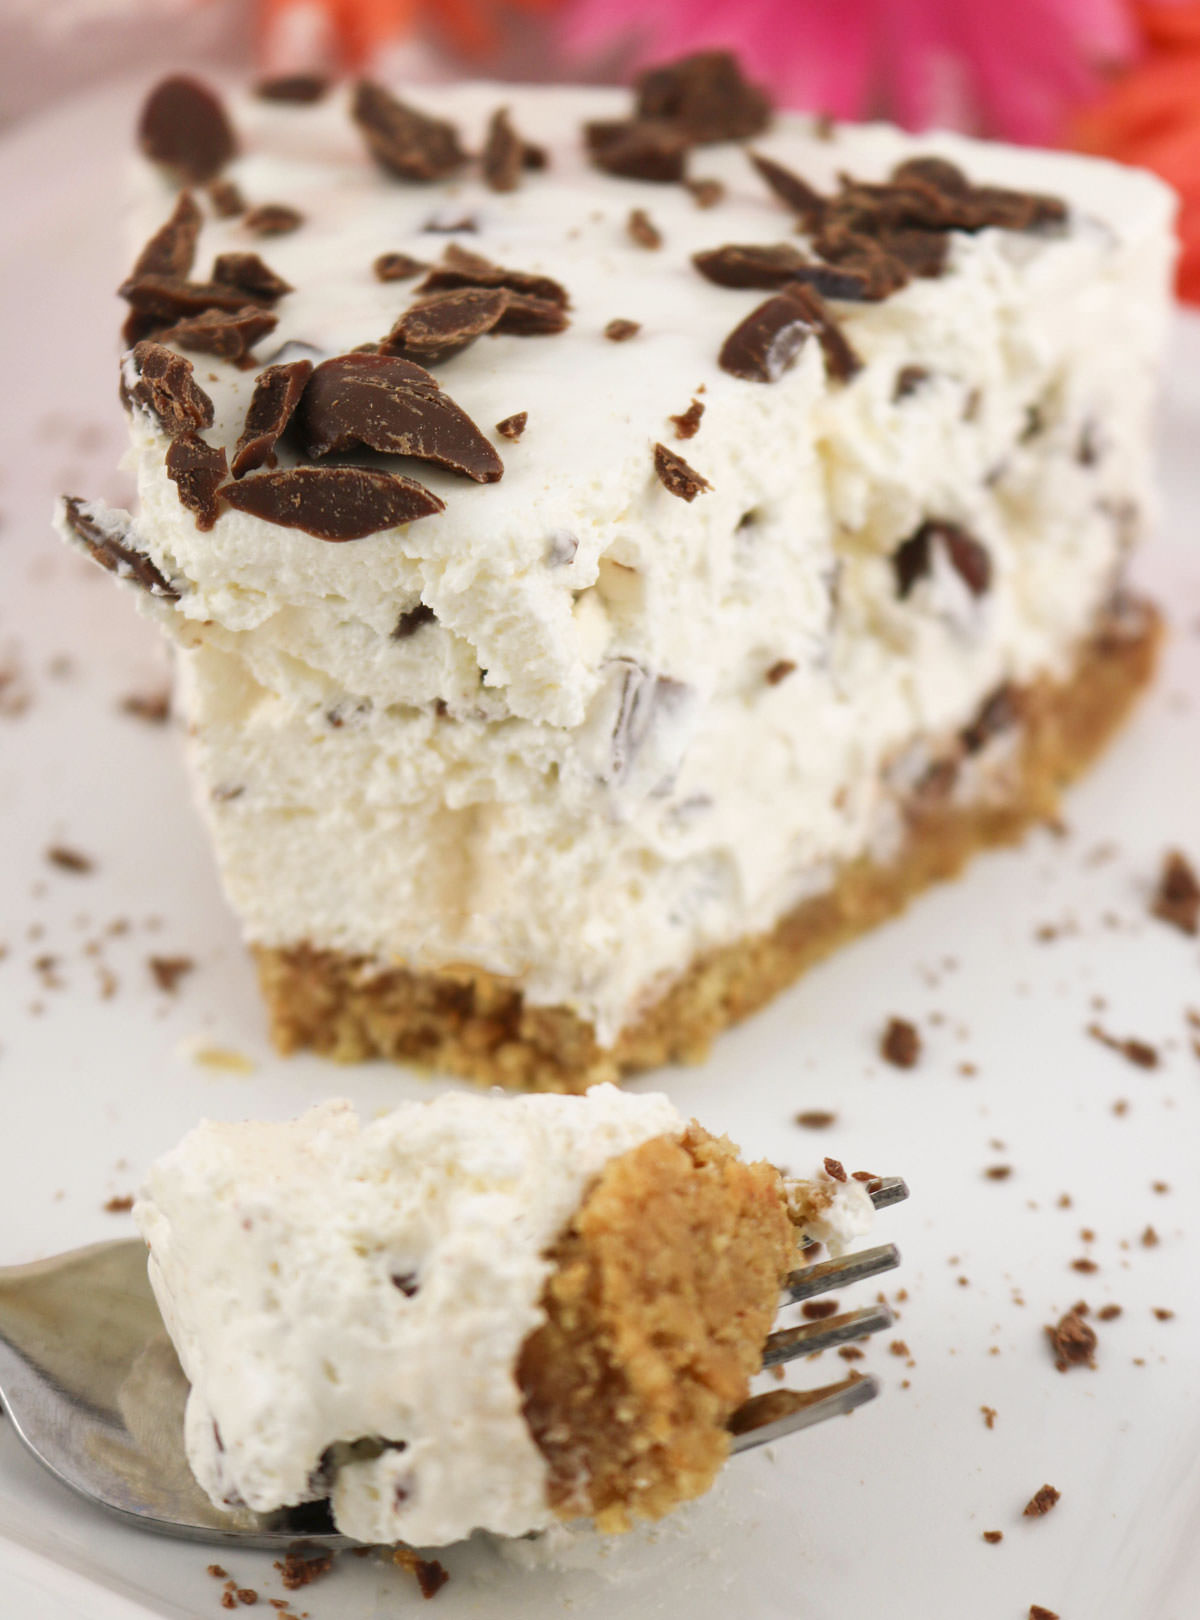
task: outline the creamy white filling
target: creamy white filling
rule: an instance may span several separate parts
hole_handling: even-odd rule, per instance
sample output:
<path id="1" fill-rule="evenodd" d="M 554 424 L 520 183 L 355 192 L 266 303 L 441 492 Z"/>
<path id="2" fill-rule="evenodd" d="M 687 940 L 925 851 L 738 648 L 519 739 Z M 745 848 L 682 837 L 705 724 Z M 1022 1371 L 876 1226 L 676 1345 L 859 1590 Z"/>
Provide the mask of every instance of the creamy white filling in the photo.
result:
<path id="1" fill-rule="evenodd" d="M 806 119 L 781 118 L 761 147 L 823 187 L 841 170 L 874 179 L 917 150 L 954 158 L 973 180 L 1058 192 L 1072 205 L 1068 227 L 1039 237 L 992 230 L 954 236 L 948 272 L 874 305 L 833 306 L 865 369 L 848 387 L 828 381 L 816 343 L 776 385 L 748 384 L 717 369 L 721 339 L 765 295 L 711 286 L 690 265 L 691 252 L 723 243 L 788 241 L 793 225 L 734 145 L 697 151 L 692 170 L 724 181 L 726 200 L 702 211 L 683 188 L 618 181 L 587 167 L 578 125 L 625 107 L 614 92 L 471 86 L 438 90 L 423 99 L 476 137 L 498 102 L 553 155 L 550 169 L 502 198 L 469 177 L 432 187 L 397 186 L 367 161 L 340 97 L 314 111 L 235 103 L 245 151 L 232 172 L 250 200 L 292 202 L 306 218 L 295 234 L 257 243 L 235 222 L 206 223 L 199 255 L 255 246 L 295 287 L 262 354 L 291 341 L 331 354 L 380 336 L 410 299 L 413 283 L 380 285 L 369 266 L 386 249 L 435 260 L 448 238 L 424 228 L 448 209 L 479 224 L 459 241 L 498 262 L 559 277 L 572 297 L 572 327 L 558 338 L 485 338 L 438 370 L 443 385 L 483 428 L 521 409 L 530 419 L 520 444 L 497 437 L 506 477 L 486 488 L 408 463 L 448 503 L 445 514 L 360 542 L 336 546 L 232 512 L 201 534 L 163 473 L 164 441 L 145 416 L 133 420 L 142 543 L 182 592 L 176 609 L 150 604 L 178 641 L 196 770 L 228 891 L 255 942 L 310 945 L 427 968 L 464 961 L 517 979 L 532 1002 L 572 1006 L 608 1040 L 699 951 L 770 925 L 844 861 L 896 837 L 890 767 L 961 728 L 1000 682 L 1062 673 L 1111 592 L 1149 502 L 1148 414 L 1165 317 L 1172 200 L 1156 180 L 1093 161 L 865 127 L 818 140 Z M 937 553 L 931 575 L 899 599 L 891 553 L 928 516 L 963 525 L 989 549 L 992 586 L 977 598 Z M 694 397 L 706 406 L 698 435 L 677 447 L 714 487 L 687 505 L 654 480 L 650 449 Z M 211 442 L 234 443 L 254 376 L 200 359 L 197 373 L 217 405 Z M 635 246 L 625 228 L 630 208 L 646 207 L 665 239 L 658 252 Z M 166 212 L 168 194 L 146 173 L 142 234 Z M 400 641 L 390 631 L 419 600 L 437 619 Z M 643 323 L 632 342 L 612 345 L 601 334 L 614 315 Z M 896 381 L 907 366 L 927 374 L 899 398 Z"/>

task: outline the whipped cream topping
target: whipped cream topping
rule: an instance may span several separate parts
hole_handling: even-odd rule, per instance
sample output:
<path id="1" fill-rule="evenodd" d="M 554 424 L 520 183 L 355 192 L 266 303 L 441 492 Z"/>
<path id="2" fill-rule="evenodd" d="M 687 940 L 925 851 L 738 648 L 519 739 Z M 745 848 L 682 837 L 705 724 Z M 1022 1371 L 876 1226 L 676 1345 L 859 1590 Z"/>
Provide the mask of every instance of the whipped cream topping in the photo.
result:
<path id="1" fill-rule="evenodd" d="M 180 593 L 173 607 L 148 602 L 177 641 L 196 772 L 229 893 L 254 942 L 331 949 L 426 970 L 464 962 L 517 981 L 531 1002 L 572 1007 L 607 1042 L 702 951 L 767 927 L 864 850 L 885 851 L 899 836 L 898 779 L 912 780 L 1002 683 L 1063 673 L 1113 591 L 1149 503 L 1148 420 L 1167 307 L 1172 197 L 1157 180 L 1093 160 L 843 125 L 825 140 L 807 119 L 782 116 L 756 146 L 827 191 L 841 170 L 872 181 L 917 152 L 955 160 L 972 180 L 1056 193 L 1070 204 L 1067 225 L 1040 233 L 954 233 L 946 273 L 873 304 L 830 304 L 864 368 L 849 384 L 828 378 L 816 341 L 770 386 L 729 376 L 715 362 L 722 340 L 765 294 L 714 286 L 692 267 L 691 254 L 727 243 L 795 242 L 794 224 L 735 143 L 697 149 L 691 172 L 723 182 L 724 200 L 702 209 L 684 187 L 615 179 L 587 165 L 579 125 L 627 111 L 623 92 L 474 85 L 411 94 L 415 105 L 456 121 L 473 149 L 498 104 L 551 165 L 501 196 L 470 174 L 433 186 L 397 185 L 368 158 L 340 93 L 315 108 L 231 102 L 244 153 L 229 171 L 250 203 L 284 202 L 304 216 L 295 232 L 259 241 L 237 219 L 205 221 L 196 273 L 218 252 L 255 249 L 293 286 L 260 359 L 323 358 L 381 338 L 411 299 L 414 282 L 379 283 L 370 266 L 385 251 L 436 262 L 446 242 L 560 281 L 571 295 L 571 326 L 557 337 L 487 336 L 436 369 L 441 384 L 497 445 L 505 476 L 484 487 L 426 465 L 403 464 L 445 502 L 445 512 L 353 544 L 335 545 L 230 510 L 202 534 L 164 473 L 165 439 L 145 413 L 132 418 L 140 543 Z M 987 550 L 991 581 L 976 593 L 934 545 L 928 572 L 901 595 L 892 556 L 928 518 L 962 526 Z M 254 375 L 201 357 L 197 374 L 216 405 L 209 442 L 234 445 Z M 655 441 L 679 451 L 712 488 L 686 503 L 654 476 Z M 137 236 L 146 237 L 171 207 L 161 179 L 141 170 Z M 627 227 L 632 208 L 646 211 L 663 245 L 644 247 Z M 702 402 L 699 432 L 678 444 L 671 419 Z M 620 316 L 641 323 L 629 342 L 608 342 L 604 327 Z M 519 411 L 529 415 L 519 443 L 492 428 Z M 409 635 L 393 633 L 419 606 L 431 611 Z"/>

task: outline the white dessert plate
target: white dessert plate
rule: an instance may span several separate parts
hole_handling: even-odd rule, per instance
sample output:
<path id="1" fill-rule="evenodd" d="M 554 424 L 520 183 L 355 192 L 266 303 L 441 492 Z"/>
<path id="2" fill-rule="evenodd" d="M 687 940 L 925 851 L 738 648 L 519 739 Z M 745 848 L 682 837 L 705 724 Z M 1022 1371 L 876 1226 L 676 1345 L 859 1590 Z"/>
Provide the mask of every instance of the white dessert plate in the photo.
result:
<path id="1" fill-rule="evenodd" d="M 1200 1035 L 1200 945 L 1147 914 L 1163 851 L 1181 845 L 1200 863 L 1200 320 L 1181 316 L 1174 334 L 1161 446 L 1168 500 L 1137 577 L 1167 607 L 1173 630 L 1160 679 L 1128 731 L 1065 806 L 1065 828 L 1035 833 L 1021 851 L 993 855 L 812 975 L 758 1018 L 722 1039 L 707 1065 L 650 1079 L 710 1126 L 798 1171 L 832 1153 L 850 1167 L 906 1175 L 913 1198 L 879 1222 L 905 1253 L 894 1345 L 874 1342 L 860 1365 L 882 1376 L 884 1395 L 855 1415 L 733 1463 L 711 1497 L 655 1530 L 606 1545 L 588 1537 L 505 1548 L 482 1539 L 443 1555 L 452 1579 L 435 1599 L 438 1619 L 689 1616 L 689 1620 L 826 1620 L 884 1610 L 902 1620 L 1022 1620 L 1037 1603 L 1069 1620 L 1194 1620 L 1200 1606 Z M 287 1116 L 330 1094 L 347 1094 L 367 1113 L 431 1091 L 431 1081 L 384 1065 L 344 1068 L 272 1055 L 239 934 L 221 899 L 172 728 L 128 713 L 121 703 L 165 687 L 158 637 L 97 569 L 57 545 L 47 521 L 56 490 L 122 499 L 115 349 L 121 259 L 118 201 L 136 93 L 119 87 L 67 107 L 0 142 L 0 306 L 5 404 L 0 416 L 0 1005 L 0 1265 L 131 1232 L 128 1215 L 104 1209 L 199 1117 Z M 0 1418 L 0 1615 L 5 1620 L 124 1620 L 221 1613 L 204 1549 L 137 1536 L 91 1510 L 38 1471 Z M 421 1604 L 412 1578 L 374 1558 L 348 1559 L 292 1601 L 316 1620 L 378 1620 Z M 1123 1313 L 1099 1323 L 1098 1367 L 1057 1372 L 1043 1331 L 1079 1299 Z M 879 1030 L 892 1013 L 915 1020 L 925 1043 L 919 1067 L 901 1072 L 878 1058 Z M 267 1554 L 220 1559 L 261 1605 L 284 1593 Z M 1139 1068 L 1085 1032 L 1089 1024 L 1154 1045 L 1159 1066 Z M 791 1382 L 831 1382 L 846 1366 L 832 1357 L 791 1370 Z M 191 960 L 172 993 L 155 982 L 151 957 Z M 1024 1503 L 1046 1482 L 1063 1494 L 1047 1517 L 1023 1518 Z M 89 857 L 91 871 L 69 871 L 47 856 L 58 845 Z M 804 1109 L 837 1112 L 824 1131 L 793 1123 Z"/>

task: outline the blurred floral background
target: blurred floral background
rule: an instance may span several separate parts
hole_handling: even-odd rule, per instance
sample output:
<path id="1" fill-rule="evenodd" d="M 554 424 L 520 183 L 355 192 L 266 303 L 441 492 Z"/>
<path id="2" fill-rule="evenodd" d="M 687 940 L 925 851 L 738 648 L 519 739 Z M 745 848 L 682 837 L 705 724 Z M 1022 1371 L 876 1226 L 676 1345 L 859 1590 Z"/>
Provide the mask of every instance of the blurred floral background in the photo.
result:
<path id="1" fill-rule="evenodd" d="M 770 86 L 780 104 L 844 118 L 886 117 L 914 129 L 940 124 L 1017 142 L 1070 146 L 1151 167 L 1177 187 L 1183 199 L 1180 295 L 1200 303 L 1200 0 L 0 0 L 0 122 L 26 114 L 44 101 L 121 71 L 167 65 L 253 66 L 262 71 L 370 71 L 427 80 L 465 72 L 502 78 L 615 80 L 647 62 L 714 44 L 737 49 L 751 75 Z"/>

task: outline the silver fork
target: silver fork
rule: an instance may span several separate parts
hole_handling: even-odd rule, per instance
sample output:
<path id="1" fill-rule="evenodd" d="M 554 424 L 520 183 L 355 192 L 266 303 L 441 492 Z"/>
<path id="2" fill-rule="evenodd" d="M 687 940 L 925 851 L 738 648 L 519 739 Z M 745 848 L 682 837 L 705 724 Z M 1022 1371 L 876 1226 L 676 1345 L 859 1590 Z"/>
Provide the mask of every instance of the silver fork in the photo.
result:
<path id="1" fill-rule="evenodd" d="M 324 1501 L 267 1514 L 214 1507 L 194 1480 L 183 1452 L 183 1416 L 188 1387 L 149 1288 L 144 1245 L 138 1239 L 103 1243 L 27 1265 L 0 1270 L 0 1399 L 17 1436 L 52 1475 L 94 1504 L 141 1528 L 196 1542 L 281 1549 L 301 1540 L 330 1549 L 354 1545 L 335 1530 Z M 740 1452 L 853 1409 L 879 1393 L 876 1379 L 858 1376 L 812 1392 L 777 1390 L 748 1399 L 731 1418 L 732 1451 Z M 881 1331 L 893 1320 L 886 1305 L 881 1304 L 773 1333 L 768 1337 L 763 1365 L 777 1365 Z M 799 1269 L 787 1279 L 780 1304 L 799 1302 L 882 1273 L 898 1265 L 899 1253 L 890 1244 Z M 897 1178 L 872 1183 L 871 1199 L 878 1209 L 906 1198 L 909 1189 Z"/>

